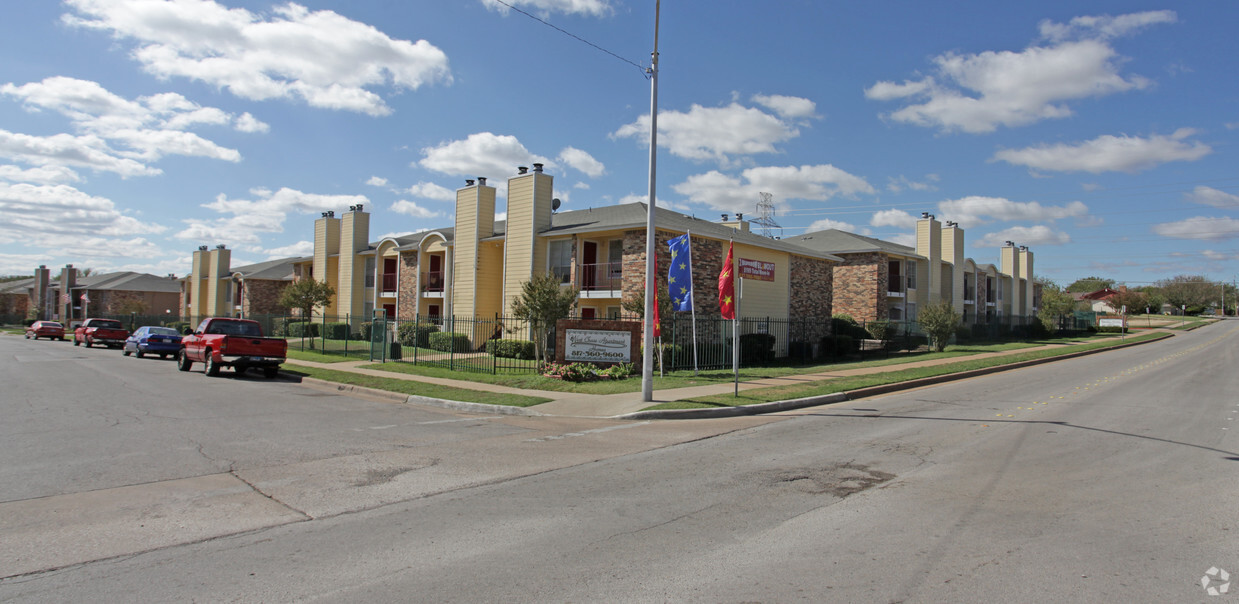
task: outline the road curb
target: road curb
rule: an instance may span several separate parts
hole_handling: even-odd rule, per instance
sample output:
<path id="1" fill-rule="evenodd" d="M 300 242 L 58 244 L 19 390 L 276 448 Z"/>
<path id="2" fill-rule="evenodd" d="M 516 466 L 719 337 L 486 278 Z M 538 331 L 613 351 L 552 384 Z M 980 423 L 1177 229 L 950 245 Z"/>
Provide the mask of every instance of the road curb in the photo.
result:
<path id="1" fill-rule="evenodd" d="M 545 414 L 527 408 L 448 400 L 416 395 L 409 395 L 383 390 L 329 381 L 310 377 L 301 377 L 300 383 L 319 386 L 339 392 L 361 394 L 380 398 L 394 402 L 408 404 L 416 404 L 474 413 L 506 415 L 541 416 Z"/>
<path id="2" fill-rule="evenodd" d="M 1160 341 L 1175 336 L 1171 332 L 1157 338 L 1061 355 L 930 377 L 817 396 L 736 407 L 643 411 L 615 416 L 616 419 L 644 420 L 653 419 L 705 419 L 765 414 L 835 403 L 959 380 L 1074 358 Z"/>

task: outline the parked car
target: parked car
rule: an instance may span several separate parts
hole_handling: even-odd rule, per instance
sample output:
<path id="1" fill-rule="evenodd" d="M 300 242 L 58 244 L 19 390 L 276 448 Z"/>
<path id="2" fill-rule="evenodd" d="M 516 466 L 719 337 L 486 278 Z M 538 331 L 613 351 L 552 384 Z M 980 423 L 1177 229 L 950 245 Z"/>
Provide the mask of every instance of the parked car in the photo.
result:
<path id="1" fill-rule="evenodd" d="M 124 356 L 129 356 L 132 352 L 138 358 L 142 358 L 147 354 L 156 354 L 165 359 L 178 353 L 181 345 L 181 335 L 174 329 L 169 327 L 155 326 L 143 326 L 134 331 L 126 340 L 122 348 Z"/>
<path id="2" fill-rule="evenodd" d="M 120 348 L 129 335 L 128 330 L 124 328 L 120 321 L 111 319 L 88 318 L 74 330 L 74 345 L 78 346 L 84 343 L 88 348 L 96 344 L 103 344 L 110 348 Z"/>
<path id="3" fill-rule="evenodd" d="M 65 338 L 65 330 L 61 323 L 54 321 L 44 321 L 36 321 L 26 328 L 25 335 L 26 339 L 44 337 L 50 339 L 55 338 L 63 341 Z"/>
<path id="4" fill-rule="evenodd" d="M 239 374 L 251 368 L 261 368 L 268 379 L 278 376 L 279 367 L 286 359 L 287 341 L 282 338 L 264 337 L 259 323 L 251 320 L 227 318 L 210 318 L 204 320 L 193 332 L 183 337 L 178 355 L 178 370 L 187 372 L 195 361 L 205 364 L 205 373 L 209 376 L 218 376 L 222 366 L 231 366 Z"/>

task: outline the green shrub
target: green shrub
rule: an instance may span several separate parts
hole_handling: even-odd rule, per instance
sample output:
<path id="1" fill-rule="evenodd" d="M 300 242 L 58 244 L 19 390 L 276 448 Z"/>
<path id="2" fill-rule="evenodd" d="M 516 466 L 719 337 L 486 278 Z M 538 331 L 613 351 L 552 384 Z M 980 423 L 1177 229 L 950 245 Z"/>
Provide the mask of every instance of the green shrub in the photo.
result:
<path id="1" fill-rule="evenodd" d="M 350 325 L 346 322 L 332 322 L 323 324 L 323 328 L 326 339 L 337 340 L 344 340 L 349 339 L 350 333 Z"/>
<path id="2" fill-rule="evenodd" d="M 427 348 L 444 352 L 454 352 L 459 353 L 471 351 L 471 340 L 467 334 L 450 332 L 437 332 L 429 334 Z"/>
<path id="3" fill-rule="evenodd" d="M 788 357 L 793 360 L 810 360 L 812 357 L 812 347 L 810 343 L 802 341 L 794 341 L 789 343 L 788 352 Z"/>
<path id="4" fill-rule="evenodd" d="M 190 326 L 190 323 L 181 321 L 172 321 L 164 323 L 164 326 L 174 329 L 179 333 L 183 334 Z"/>
<path id="5" fill-rule="evenodd" d="M 320 324 L 306 321 L 294 321 L 290 320 L 286 325 L 287 331 L 287 337 L 297 338 L 306 337 L 317 338 L 320 334 Z"/>
<path id="6" fill-rule="evenodd" d="M 822 337 L 820 347 L 822 356 L 830 358 L 838 358 L 845 357 L 859 350 L 859 341 L 848 335 L 831 335 Z"/>
<path id="7" fill-rule="evenodd" d="M 868 322 L 865 326 L 866 331 L 872 339 L 886 341 L 892 338 L 896 330 L 896 325 L 888 321 L 882 320 Z"/>
<path id="8" fill-rule="evenodd" d="M 528 340 L 506 339 L 493 339 L 486 342 L 486 352 L 493 356 L 501 358 L 511 358 L 523 360 L 531 360 L 535 357 L 534 342 Z"/>
<path id="9" fill-rule="evenodd" d="M 1097 333 L 1126 333 L 1128 328 L 1120 326 L 1101 326 L 1096 328 Z"/>
<path id="10" fill-rule="evenodd" d="M 750 333 L 740 335 L 741 351 L 741 363 L 745 365 L 766 364 L 770 363 L 774 357 L 774 347 L 776 340 L 773 334 Z"/>
<path id="11" fill-rule="evenodd" d="M 401 322 L 397 329 L 397 337 L 401 344 L 405 346 L 412 346 L 424 348 L 429 348 L 429 335 L 439 331 L 439 326 L 432 323 L 406 322 Z"/>
<path id="12" fill-rule="evenodd" d="M 371 341 L 372 323 L 367 321 L 360 324 L 358 332 L 355 335 L 355 339 L 366 341 Z"/>
<path id="13" fill-rule="evenodd" d="M 835 335 L 845 335 L 857 340 L 862 339 L 868 339 L 870 336 L 868 331 L 859 325 L 851 316 L 844 314 L 836 314 L 831 321 L 831 332 Z"/>

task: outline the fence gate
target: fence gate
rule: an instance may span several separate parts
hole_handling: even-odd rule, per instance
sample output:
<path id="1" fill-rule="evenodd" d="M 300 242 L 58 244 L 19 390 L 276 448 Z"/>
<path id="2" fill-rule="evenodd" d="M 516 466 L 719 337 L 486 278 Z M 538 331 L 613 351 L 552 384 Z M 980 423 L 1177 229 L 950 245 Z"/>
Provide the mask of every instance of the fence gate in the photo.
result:
<path id="1" fill-rule="evenodd" d="M 370 361 L 386 362 L 388 355 L 389 347 L 387 318 L 385 309 L 374 309 L 373 316 L 370 327 Z"/>

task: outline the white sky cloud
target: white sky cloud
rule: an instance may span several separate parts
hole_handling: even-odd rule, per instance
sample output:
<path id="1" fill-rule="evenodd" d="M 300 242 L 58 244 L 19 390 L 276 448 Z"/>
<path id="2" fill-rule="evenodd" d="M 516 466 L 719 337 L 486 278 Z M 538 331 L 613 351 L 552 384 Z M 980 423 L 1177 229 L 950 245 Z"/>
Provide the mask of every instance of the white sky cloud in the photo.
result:
<path id="1" fill-rule="evenodd" d="M 263 251 L 267 256 L 268 259 L 274 259 L 292 257 L 305 257 L 313 255 L 313 240 L 304 240 L 285 246 L 267 249 Z"/>
<path id="2" fill-rule="evenodd" d="M 1050 40 L 1061 40 L 1073 38 L 1088 37 L 1114 38 L 1130 34 L 1155 24 L 1174 23 L 1178 20 L 1176 12 L 1168 10 L 1162 10 L 1128 14 L 1115 17 L 1108 15 L 1075 17 L 1065 25 L 1046 20 L 1040 24 L 1040 30 L 1043 37 Z"/>
<path id="3" fill-rule="evenodd" d="M 40 184 L 48 184 L 78 182 L 82 179 L 74 170 L 64 166 L 47 166 L 27 169 L 23 169 L 13 165 L 0 165 L 0 180 L 5 180 L 13 182 L 22 182 Z"/>
<path id="4" fill-rule="evenodd" d="M 428 182 L 420 182 L 407 189 L 407 193 L 422 198 L 436 201 L 453 202 L 456 200 L 456 192 L 443 186 Z"/>
<path id="5" fill-rule="evenodd" d="M 222 193 L 215 200 L 201 206 L 227 216 L 214 220 L 188 219 L 183 221 L 189 226 L 174 234 L 175 238 L 209 244 L 223 243 L 249 251 L 261 252 L 261 233 L 283 233 L 283 226 L 288 213 L 318 213 L 324 211 L 342 210 L 352 205 L 370 203 L 363 195 L 323 195 L 306 193 L 288 188 L 282 188 L 274 192 L 264 189 L 251 190 L 253 200 L 229 199 Z"/>
<path id="6" fill-rule="evenodd" d="M 167 229 L 163 225 L 144 223 L 121 213 L 111 200 L 85 193 L 69 185 L 37 185 L 26 183 L 13 184 L 0 182 L 0 214 L 5 218 L 0 223 L 0 243 L 20 242 L 33 246 L 54 246 L 77 250 L 81 240 L 104 237 L 122 237 L 157 234 Z"/>
<path id="7" fill-rule="evenodd" d="M 857 233 L 857 227 L 850 223 L 827 218 L 828 219 L 820 219 L 810 224 L 805 232 L 813 232 L 832 229 L 836 229 L 853 233 Z"/>
<path id="8" fill-rule="evenodd" d="M 469 178 L 488 177 L 488 184 L 502 191 L 506 191 L 506 178 L 516 174 L 518 166 L 529 166 L 533 163 L 549 164 L 550 160 L 532 153 L 514 136 L 482 132 L 469 135 L 466 139 L 446 142 L 434 147 L 422 148 L 424 158 L 415 164 L 427 169 L 444 174 Z"/>
<path id="9" fill-rule="evenodd" d="M 597 160 L 587 152 L 573 147 L 566 147 L 560 153 L 558 157 L 559 161 L 591 177 L 596 178 L 605 173 L 605 167 L 602 162 Z"/>
<path id="10" fill-rule="evenodd" d="M 1002 247 L 1006 241 L 1012 241 L 1019 245 L 1033 246 L 1046 245 L 1054 246 L 1067 244 L 1071 242 L 1070 236 L 1066 232 L 1057 231 L 1046 225 L 1037 225 L 1033 226 L 1018 226 L 983 235 L 973 246 L 980 247 Z"/>
<path id="11" fill-rule="evenodd" d="M 917 218 L 905 211 L 894 209 L 877 211 L 871 218 L 870 225 L 876 227 L 916 228 Z"/>
<path id="12" fill-rule="evenodd" d="M 441 212 L 432 211 L 422 207 L 415 203 L 407 200 L 399 200 L 392 204 L 390 209 L 397 213 L 407 215 L 416 218 L 432 218 L 441 216 Z"/>
<path id="13" fill-rule="evenodd" d="M 894 193 L 898 193 L 905 190 L 922 191 L 933 191 L 938 189 L 933 183 L 939 182 L 939 177 L 935 174 L 927 174 L 922 181 L 918 182 L 901 175 L 897 177 L 888 178 L 887 190 Z"/>
<path id="14" fill-rule="evenodd" d="M 1206 186 L 1201 185 L 1194 188 L 1193 191 L 1185 196 L 1189 200 L 1200 204 L 1207 205 L 1219 208 L 1234 208 L 1239 207 L 1239 196 Z"/>
<path id="15" fill-rule="evenodd" d="M 1036 202 L 1015 202 L 1002 198 L 978 196 L 971 196 L 960 199 L 944 201 L 938 204 L 939 212 L 943 215 L 942 220 L 953 220 L 965 228 L 982 224 L 995 220 L 1002 221 L 1049 221 L 1067 218 L 1084 218 L 1088 216 L 1088 207 L 1080 201 L 1071 202 L 1064 206 L 1044 206 Z"/>
<path id="16" fill-rule="evenodd" d="M 1125 172 L 1136 172 L 1149 169 L 1171 161 L 1195 161 L 1211 153 L 1211 147 L 1198 141 L 1189 142 L 1185 139 L 1195 134 L 1195 130 L 1183 128 L 1168 136 L 1156 135 L 1147 138 L 1105 135 L 1092 140 L 1076 144 L 1059 144 L 998 151 L 990 161 L 1000 160 L 1011 164 L 1026 166 L 1035 170 L 1069 172 L 1087 172 L 1095 174 L 1114 171 Z"/>
<path id="17" fill-rule="evenodd" d="M 721 211 L 750 212 L 760 198 L 759 193 L 768 191 L 780 204 L 792 199 L 823 201 L 836 196 L 854 197 L 860 194 L 875 194 L 874 188 L 864 179 L 827 164 L 823 165 L 755 167 L 744 170 L 739 178 L 716 171 L 691 176 L 683 182 L 672 187 L 678 193 L 685 196 L 693 203 L 705 204 Z"/>
<path id="18" fill-rule="evenodd" d="M 381 187 L 386 187 L 388 184 L 388 179 L 377 176 L 372 176 L 364 183 L 370 186 Z"/>
<path id="19" fill-rule="evenodd" d="M 1239 220 L 1227 217 L 1194 217 L 1179 221 L 1157 224 L 1152 227 L 1153 232 L 1161 236 L 1178 239 L 1219 240 L 1239 237 Z"/>
<path id="20" fill-rule="evenodd" d="M 446 53 L 424 40 L 414 42 L 393 39 L 372 26 L 349 19 L 329 10 L 312 11 L 293 2 L 272 7 L 270 19 L 241 8 L 230 8 L 210 0 L 179 0 L 172 2 L 153 2 L 146 0 L 66 0 L 72 11 L 62 17 L 68 25 L 110 32 L 115 38 L 137 41 L 131 55 L 156 77 L 186 77 L 226 89 L 240 97 L 254 100 L 297 98 L 314 107 L 354 111 L 376 116 L 390 114 L 391 108 L 370 88 L 380 86 L 418 90 L 422 85 L 452 81 Z"/>
<path id="21" fill-rule="evenodd" d="M 609 16 L 614 11 L 609 0 L 508 0 L 507 4 L 536 14 L 546 19 L 551 13 L 562 13 L 572 15 L 583 15 L 597 17 Z M 482 0 L 482 4 L 489 9 L 505 14 L 510 12 L 509 7 L 493 0 Z"/>
<path id="22" fill-rule="evenodd" d="M 688 112 L 665 110 L 659 112 L 658 127 L 658 146 L 668 149 L 673 155 L 691 160 L 711 160 L 726 164 L 734 157 L 777 152 L 776 144 L 799 136 L 799 130 L 787 121 L 757 108 L 745 107 L 736 102 L 723 107 L 705 107 L 694 104 Z M 649 115 L 642 115 L 636 122 L 622 126 L 612 136 L 616 138 L 635 138 L 648 146 L 650 126 Z"/>
<path id="23" fill-rule="evenodd" d="M 1053 42 L 1047 46 L 1031 46 L 1019 52 L 989 51 L 973 54 L 946 53 L 935 57 L 933 75 L 900 84 L 881 80 L 864 91 L 868 99 L 882 101 L 908 100 L 912 102 L 888 115 L 894 121 L 951 131 L 974 133 L 992 132 L 1000 126 L 1015 127 L 1046 119 L 1064 118 L 1073 114 L 1068 101 L 1103 96 L 1150 86 L 1150 81 L 1140 76 L 1123 77 L 1118 71 L 1123 59 L 1106 41 L 1109 36 L 1136 31 L 1145 25 L 1167 21 L 1163 18 L 1142 17 L 1143 13 L 1116 17 L 1094 18 L 1090 25 L 1078 20 L 1065 27 L 1043 22 L 1041 29 Z M 1094 35 L 1077 40 L 1067 40 L 1068 34 L 1084 34 L 1091 31 Z"/>
<path id="24" fill-rule="evenodd" d="M 751 98 L 754 102 L 774 111 L 781 117 L 785 119 L 806 119 L 819 117 L 816 113 L 816 104 L 809 99 L 798 97 L 779 95 L 755 95 Z"/>

